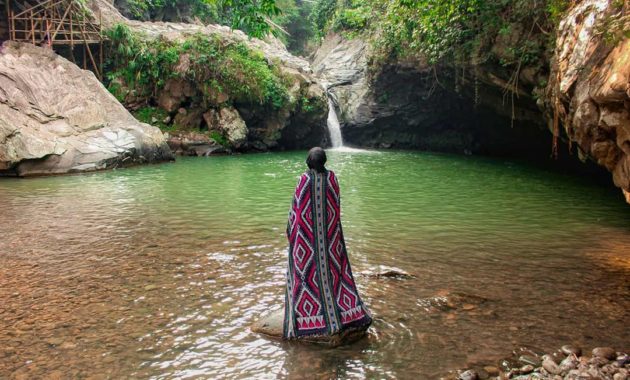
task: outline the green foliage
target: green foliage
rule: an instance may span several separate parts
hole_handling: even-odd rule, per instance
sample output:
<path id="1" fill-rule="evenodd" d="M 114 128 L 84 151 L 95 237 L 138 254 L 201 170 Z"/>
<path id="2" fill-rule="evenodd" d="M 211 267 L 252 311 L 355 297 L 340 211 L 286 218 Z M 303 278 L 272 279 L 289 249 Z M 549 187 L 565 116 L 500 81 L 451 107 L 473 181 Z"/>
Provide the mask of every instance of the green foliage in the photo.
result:
<path id="1" fill-rule="evenodd" d="M 154 19 L 157 15 L 166 13 L 177 14 L 181 10 L 188 10 L 190 16 L 195 17 L 205 22 L 217 22 L 221 21 L 220 6 L 215 0 L 127 0 L 126 2 L 132 17 L 143 20 Z"/>
<path id="2" fill-rule="evenodd" d="M 270 65 L 261 53 L 250 49 L 244 43 L 234 43 L 222 41 L 217 37 L 210 37 L 203 35 L 196 35 L 181 43 L 161 39 L 149 41 L 142 36 L 132 33 L 125 25 L 118 25 L 107 31 L 111 44 L 111 50 L 106 67 L 110 90 L 115 93 L 121 79 L 126 86 L 140 94 L 156 96 L 169 78 L 182 77 L 195 83 L 201 88 L 205 103 L 214 104 L 217 93 L 225 93 L 232 102 L 255 103 L 275 109 L 282 108 L 289 100 L 288 90 L 284 79 L 275 65 Z M 182 56 L 186 56 L 190 64 L 177 68 Z"/>
<path id="3" fill-rule="evenodd" d="M 312 9 L 310 16 L 310 20 L 313 25 L 315 32 L 316 37 L 320 38 L 324 36 L 328 30 L 331 24 L 329 23 L 332 19 L 334 15 L 337 8 L 337 0 L 316 0 L 315 4 Z"/>
<path id="4" fill-rule="evenodd" d="M 170 126 L 163 122 L 169 116 L 165 110 L 155 107 L 146 106 L 148 107 L 143 107 L 133 112 L 134 117 L 140 121 L 144 123 L 150 124 L 159 127 L 163 131 L 173 131 L 177 126 Z"/>
<path id="5" fill-rule="evenodd" d="M 311 24 L 307 21 L 311 12 L 313 2 L 310 0 L 276 0 L 277 5 L 283 11 L 272 18 L 273 22 L 280 26 L 283 30 L 275 34 L 287 47 L 288 50 L 296 54 L 304 55 L 308 55 L 308 45 L 313 36 L 314 29 Z"/>
<path id="6" fill-rule="evenodd" d="M 279 15 L 281 11 L 276 4 L 274 0 L 222 0 L 223 8 L 227 14 L 231 14 L 231 27 L 237 29 L 241 29 L 249 35 L 254 37 L 261 38 L 273 31 L 272 27 L 269 22 L 270 17 Z"/>
<path id="7" fill-rule="evenodd" d="M 217 23 L 227 25 L 242 30 L 252 37 L 262 38 L 268 34 L 275 31 L 270 20 L 281 13 L 281 9 L 276 4 L 276 0 L 127 0 L 127 5 L 132 17 L 143 20 L 151 20 L 168 15 L 179 15 L 179 19 L 184 16 L 193 19 L 197 19 L 206 23 Z"/>
<path id="8" fill-rule="evenodd" d="M 225 147 L 231 147 L 231 145 L 227 138 L 223 135 L 217 131 L 210 131 L 209 135 L 210 135 L 211 140 L 212 139 L 219 144 Z"/>
<path id="9" fill-rule="evenodd" d="M 511 28 L 515 24 L 524 25 L 527 30 L 522 31 L 513 45 L 507 47 L 504 55 L 513 59 L 502 58 L 502 64 L 509 66 L 518 62 L 529 64 L 539 60 L 546 48 L 544 39 L 529 39 L 528 31 L 530 26 L 536 30 L 554 30 L 561 16 L 571 4 L 569 0 L 386 0 L 315 0 L 311 14 L 311 20 L 315 30 L 313 34 L 320 37 L 332 30 L 366 34 L 376 48 L 376 62 L 404 56 L 420 56 L 432 63 L 444 61 L 466 64 L 470 63 L 477 64 L 492 58 L 489 52 L 498 36 L 508 36 L 516 32 Z"/>
<path id="10" fill-rule="evenodd" d="M 371 8 L 362 1 L 353 0 L 352 7 L 342 10 L 336 19 L 335 26 L 336 29 L 353 30 L 361 30 L 366 27 L 371 17 Z"/>

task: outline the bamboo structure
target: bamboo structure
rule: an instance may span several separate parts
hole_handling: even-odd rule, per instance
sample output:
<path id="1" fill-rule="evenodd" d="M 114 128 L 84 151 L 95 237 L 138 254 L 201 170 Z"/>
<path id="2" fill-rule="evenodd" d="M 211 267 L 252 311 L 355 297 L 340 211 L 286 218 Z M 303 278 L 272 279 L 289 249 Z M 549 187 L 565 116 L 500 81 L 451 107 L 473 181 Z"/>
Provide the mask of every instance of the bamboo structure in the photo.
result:
<path id="1" fill-rule="evenodd" d="M 101 22 L 95 18 L 85 5 L 78 0 L 6 0 L 6 10 L 8 15 L 9 33 L 9 38 L 14 41 L 25 42 L 48 47 L 52 49 L 56 46 L 68 46 L 72 53 L 74 61 L 74 48 L 78 45 L 83 48 L 83 67 L 87 69 L 89 60 L 89 64 L 94 71 L 98 78 L 102 80 L 102 63 L 103 57 L 101 53 L 103 40 Z M 93 54 L 92 45 L 98 45 L 99 55 Z"/>

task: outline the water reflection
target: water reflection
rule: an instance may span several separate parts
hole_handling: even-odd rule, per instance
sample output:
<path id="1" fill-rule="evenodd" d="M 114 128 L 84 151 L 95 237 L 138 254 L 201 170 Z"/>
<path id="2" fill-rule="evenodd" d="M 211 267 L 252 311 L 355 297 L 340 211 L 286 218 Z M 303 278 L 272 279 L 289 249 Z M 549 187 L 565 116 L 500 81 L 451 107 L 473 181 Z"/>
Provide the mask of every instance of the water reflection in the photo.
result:
<path id="1" fill-rule="evenodd" d="M 227 377 L 232 378 L 404 378 L 416 374 L 429 379 L 472 363 L 497 360 L 513 348 L 526 345 L 548 350 L 569 342 L 590 347 L 603 343 L 627 350 L 630 297 L 630 212 L 613 193 L 574 178 L 553 175 L 515 164 L 489 160 L 411 153 L 330 152 L 329 162 L 341 179 L 344 226 L 355 273 L 380 264 L 404 268 L 416 277 L 406 280 L 357 277 L 359 288 L 376 318 L 368 339 L 347 347 L 328 349 L 269 341 L 247 331 L 250 323 L 282 303 L 286 252 L 284 230 L 290 197 L 303 164 L 302 154 L 290 153 L 180 160 L 173 164 L 78 176 L 1 181 L 0 186 L 1 232 L 0 251 L 0 378 L 30 378 L 59 375 L 70 377 L 161 378 Z"/>

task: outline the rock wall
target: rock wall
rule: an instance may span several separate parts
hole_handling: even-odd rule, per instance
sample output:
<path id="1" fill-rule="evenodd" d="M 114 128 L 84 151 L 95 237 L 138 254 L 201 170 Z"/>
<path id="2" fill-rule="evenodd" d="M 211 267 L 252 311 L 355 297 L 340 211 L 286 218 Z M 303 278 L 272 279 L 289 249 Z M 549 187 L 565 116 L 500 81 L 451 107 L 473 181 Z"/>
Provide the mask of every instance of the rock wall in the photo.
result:
<path id="1" fill-rule="evenodd" d="M 562 131 L 576 145 L 582 158 L 589 157 L 612 173 L 614 184 L 624 192 L 626 199 L 630 204 L 630 39 L 622 35 L 608 35 L 613 27 L 621 32 L 630 30 L 630 9 L 627 1 L 620 6 L 615 6 L 613 1 L 603 0 L 584 0 L 571 9 L 559 26 L 554 59 L 552 63 L 552 70 L 542 106 L 549 123 L 549 129 L 558 136 Z"/>
<path id="2" fill-rule="evenodd" d="M 0 175 L 23 176 L 55 174 L 90 171 L 173 159 L 163 135 L 157 128 L 138 122 L 103 86 L 92 72 L 83 70 L 48 49 L 26 44 L 5 42 L 0 51 Z"/>
<path id="3" fill-rule="evenodd" d="M 266 41 L 250 38 L 240 31 L 217 25 L 203 25 L 165 22 L 144 22 L 129 20 L 122 16 L 108 0 L 93 0 L 90 5 L 94 12 L 101 12 L 105 29 L 120 22 L 149 39 L 162 39 L 181 42 L 195 35 L 206 35 L 210 37 L 219 37 L 223 43 L 241 42 L 264 55 L 270 65 L 277 65 L 283 76 L 289 79 L 289 104 L 278 110 L 271 110 L 252 103 L 236 103 L 224 93 L 216 93 L 209 105 L 200 96 L 202 83 L 197 83 L 181 77 L 168 79 L 158 96 L 139 96 L 131 90 L 125 97 L 124 104 L 131 109 L 153 104 L 169 114 L 169 122 L 185 129 L 187 135 L 200 129 L 220 132 L 227 140 L 231 148 L 237 151 L 264 151 L 272 149 L 305 148 L 323 143 L 326 135 L 327 102 L 323 90 L 313 75 L 309 62 L 289 53 L 279 41 L 273 38 Z M 187 67 L 186 56 L 180 56 L 177 67 L 183 70 Z M 300 106 L 304 98 L 309 105 L 308 110 Z M 182 137 L 176 134 L 175 139 Z"/>
<path id="4" fill-rule="evenodd" d="M 351 145 L 388 148 L 406 148 L 465 153 L 500 155 L 515 155 L 521 157 L 548 157 L 550 141 L 534 99 L 524 91 L 520 92 L 513 123 L 510 104 L 505 101 L 503 93 L 505 82 L 488 68 L 481 68 L 475 72 L 469 70 L 463 73 L 444 67 L 437 69 L 420 60 L 395 61 L 376 68 L 370 66 L 370 45 L 358 38 L 348 40 L 338 35 L 329 35 L 315 55 L 313 66 L 315 72 L 339 107 L 339 116 L 345 141 Z"/>

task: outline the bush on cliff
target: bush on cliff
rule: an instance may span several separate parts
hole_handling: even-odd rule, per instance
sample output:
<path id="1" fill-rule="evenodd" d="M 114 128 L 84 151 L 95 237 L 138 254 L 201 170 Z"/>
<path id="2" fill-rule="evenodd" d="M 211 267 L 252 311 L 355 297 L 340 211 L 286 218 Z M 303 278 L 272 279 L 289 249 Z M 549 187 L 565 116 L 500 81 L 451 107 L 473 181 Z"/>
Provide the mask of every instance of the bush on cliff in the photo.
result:
<path id="1" fill-rule="evenodd" d="M 243 43 L 228 42 L 216 36 L 196 35 L 182 42 L 178 42 L 161 39 L 148 41 L 144 36 L 133 33 L 127 26 L 120 24 L 107 31 L 111 46 L 106 68 L 108 87 L 116 96 L 121 97 L 121 81 L 127 89 L 132 89 L 141 96 L 156 97 L 169 78 L 183 78 L 197 84 L 202 93 L 202 102 L 210 105 L 215 102 L 214 94 L 221 93 L 227 95 L 229 102 L 252 103 L 275 109 L 282 108 L 289 100 L 286 81 L 274 64 L 270 65 L 261 53 L 251 50 Z M 186 57 L 184 62 L 181 57 Z"/>

